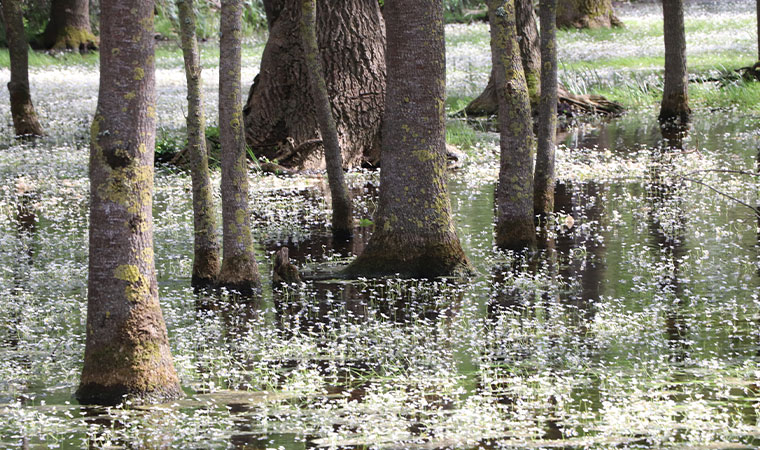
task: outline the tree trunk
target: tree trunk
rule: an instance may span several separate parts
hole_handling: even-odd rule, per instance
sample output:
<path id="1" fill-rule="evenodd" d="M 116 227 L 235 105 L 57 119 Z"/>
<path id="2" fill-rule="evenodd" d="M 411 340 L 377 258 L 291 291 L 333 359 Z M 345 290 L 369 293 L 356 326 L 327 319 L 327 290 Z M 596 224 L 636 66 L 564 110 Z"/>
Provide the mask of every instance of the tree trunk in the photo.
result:
<path id="1" fill-rule="evenodd" d="M 686 61 L 686 46 L 684 22 L 683 0 L 663 0 L 665 59 L 665 70 L 663 95 L 659 117 L 660 121 L 669 121 L 678 120 L 682 123 L 687 123 L 691 112 L 688 103 L 688 77 Z"/>
<path id="2" fill-rule="evenodd" d="M 153 20 L 153 2 L 149 0 L 103 0 L 102 5 L 102 26 L 103 46 L 100 61 L 100 84 L 97 108 L 91 131 L 90 174 L 91 181 L 87 333 L 84 365 L 77 397 L 81 403 L 114 404 L 124 400 L 124 396 L 138 402 L 160 402 L 179 397 L 182 393 L 173 364 L 166 329 L 159 304 L 153 252 L 153 221 L 152 217 L 153 163 L 156 125 Z"/>
<path id="3" fill-rule="evenodd" d="M 41 38 L 43 47 L 52 50 L 71 50 L 83 52 L 97 49 L 98 40 L 91 31 L 89 12 L 89 0 L 51 0 L 50 19 Z M 103 16 L 101 8 L 101 21 Z"/>
<path id="4" fill-rule="evenodd" d="M 333 116 L 328 92 L 321 65 L 316 33 L 316 0 L 302 0 L 300 28 L 309 83 L 320 133 L 323 142 L 328 180 L 332 202 L 332 232 L 336 237 L 347 238 L 353 234 L 353 220 L 351 198 L 344 177 L 341 151 L 338 134 Z"/>
<path id="5" fill-rule="evenodd" d="M 219 99 L 219 128 L 221 148 L 222 179 L 223 257 L 222 267 L 218 280 L 218 285 L 238 292 L 244 295 L 249 295 L 260 288 L 260 277 L 255 259 L 248 196 L 248 169 L 242 118 L 241 73 L 242 0 L 222 0 L 220 38 Z"/>
<path id="6" fill-rule="evenodd" d="M 540 95 L 540 78 L 541 66 L 538 30 L 531 0 L 515 0 L 518 39 L 521 57 L 533 110 L 537 108 Z M 469 116 L 489 116 L 497 113 L 499 108 L 494 79 L 494 68 L 492 68 L 487 85 L 483 92 L 465 108 L 465 113 Z"/>
<path id="7" fill-rule="evenodd" d="M 559 0 L 557 8 L 556 19 L 557 27 L 562 28 L 588 28 L 592 29 L 601 28 L 607 28 L 621 26 L 622 22 L 615 16 L 613 9 L 611 0 Z"/>
<path id="8" fill-rule="evenodd" d="M 499 105 L 499 120 L 501 153 L 499 178 L 496 194 L 496 245 L 508 249 L 522 249 L 526 247 L 535 247 L 536 243 L 533 209 L 533 173 L 534 141 L 528 90 L 523 71 L 517 39 L 515 0 L 488 0 L 492 58 Z"/>
<path id="9" fill-rule="evenodd" d="M 23 21 L 22 0 L 2 0 L 2 15 L 6 24 L 6 37 L 8 44 L 11 69 L 11 78 L 8 87 L 10 97 L 11 113 L 16 136 L 42 136 L 44 132 L 39 122 L 31 99 L 28 76 L 28 46 L 25 35 Z"/>
<path id="10" fill-rule="evenodd" d="M 220 265 L 220 247 L 217 233 L 214 203 L 209 173 L 205 133 L 205 118 L 203 110 L 200 57 L 196 34 L 196 22 L 193 0 L 177 0 L 181 37 L 188 91 L 187 135 L 191 166 L 194 224 L 194 257 L 191 283 L 193 287 L 209 286 L 214 283 L 219 273 Z"/>
<path id="11" fill-rule="evenodd" d="M 385 45 L 384 22 L 377 2 L 365 0 L 318 1 L 316 29 L 322 65 L 342 151 L 344 167 L 355 167 L 366 161 L 376 163 L 379 156 L 379 133 L 384 104 L 385 82 Z M 293 168 L 320 168 L 324 166 L 323 146 L 320 138 L 313 99 L 308 88 L 308 79 L 303 50 L 299 34 L 300 0 L 265 0 L 265 5 L 270 25 L 269 38 L 262 57 L 261 69 L 250 90 L 244 113 L 245 117 L 246 141 L 257 156 L 277 161 L 282 165 Z"/>
<path id="12" fill-rule="evenodd" d="M 349 276 L 380 276 L 398 274 L 403 277 L 434 277 L 468 273 L 472 269 L 462 249 L 452 221 L 450 200 L 446 185 L 445 118 L 445 56 L 442 0 L 386 0 L 383 12 L 387 20 L 387 92 L 382 135 L 382 161 L 379 206 L 375 222 L 375 230 L 365 250 L 344 272 Z"/>
<path id="13" fill-rule="evenodd" d="M 557 117 L 557 99 L 558 95 L 557 64 L 556 15 L 557 0 L 540 0 L 541 46 L 541 61 L 543 69 L 541 76 L 541 97 L 539 107 L 538 130 L 538 140 L 535 172 L 534 213 L 540 215 L 548 215 L 554 211 L 555 170 L 555 148 Z"/>

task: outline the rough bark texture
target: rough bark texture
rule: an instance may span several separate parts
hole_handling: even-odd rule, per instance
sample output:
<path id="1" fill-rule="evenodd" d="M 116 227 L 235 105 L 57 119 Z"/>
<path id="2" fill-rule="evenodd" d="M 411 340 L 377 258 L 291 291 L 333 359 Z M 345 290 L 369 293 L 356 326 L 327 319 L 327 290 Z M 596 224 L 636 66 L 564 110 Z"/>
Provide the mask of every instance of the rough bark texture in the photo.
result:
<path id="1" fill-rule="evenodd" d="M 11 77 L 8 86 L 10 97 L 11 113 L 16 136 L 42 136 L 44 132 L 39 122 L 31 99 L 28 75 L 28 46 L 24 31 L 22 4 L 22 0 L 2 0 L 2 16 L 6 24 L 5 30 L 9 51 L 11 70 Z"/>
<path id="2" fill-rule="evenodd" d="M 515 0 L 488 0 L 492 58 L 499 105 L 499 120 L 501 153 L 499 179 L 496 194 L 496 246 L 508 249 L 521 249 L 527 247 L 535 247 L 536 243 L 533 209 L 533 173 L 534 141 L 528 89 L 523 72 L 519 49 L 517 42 L 517 31 L 515 21 Z"/>
<path id="3" fill-rule="evenodd" d="M 379 156 L 379 134 L 384 104 L 385 82 L 385 43 L 384 22 L 377 2 L 368 0 L 334 0 L 318 2 L 316 27 L 322 65 L 342 151 L 344 167 L 358 166 L 365 160 L 376 163 Z M 323 148 L 318 128 L 314 104 L 308 88 L 308 77 L 299 32 L 300 0 L 265 0 L 265 5 L 270 26 L 269 38 L 262 57 L 261 69 L 251 88 L 244 111 L 245 119 L 246 141 L 257 156 L 275 160 L 286 167 L 301 168 L 320 168 L 324 166 Z"/>
<path id="4" fill-rule="evenodd" d="M 608 28 L 622 25 L 622 23 L 615 15 L 613 9 L 611 0 L 558 0 L 556 27 L 563 28 Z"/>
<path id="5" fill-rule="evenodd" d="M 202 105 L 201 75 L 200 58 L 196 33 L 196 19 L 194 11 L 193 0 L 177 0 L 180 26 L 181 42 L 184 58 L 188 92 L 188 106 L 187 123 L 188 147 L 191 163 L 194 224 L 194 256 L 191 285 L 195 287 L 209 286 L 215 282 L 220 270 L 220 249 L 212 190 L 209 174 L 205 130 L 205 118 Z"/>
<path id="6" fill-rule="evenodd" d="M 531 107 L 534 112 L 538 107 L 541 90 L 540 86 L 541 66 L 541 57 L 539 32 L 533 5 L 533 0 L 515 0 L 518 40 L 523 68 L 529 92 Z"/>
<path id="7" fill-rule="evenodd" d="M 51 4 L 50 19 L 41 38 L 43 48 L 54 50 L 72 50 L 84 52 L 97 49 L 98 40 L 91 31 L 89 12 L 89 0 L 52 0 Z M 101 21 L 103 12 L 101 8 Z"/>
<path id="8" fill-rule="evenodd" d="M 540 95 L 540 74 L 541 68 L 539 39 L 536 21 L 531 0 L 516 0 L 515 4 L 517 11 L 517 21 L 518 43 L 520 47 L 520 53 L 528 87 L 532 108 L 536 109 Z M 493 66 L 485 90 L 464 109 L 467 116 L 489 116 L 497 113 L 499 108 L 496 90 L 494 83 L 495 76 Z"/>
<path id="9" fill-rule="evenodd" d="M 679 120 L 682 124 L 688 122 L 691 111 L 688 104 L 688 77 L 686 61 L 686 46 L 684 22 L 683 0 L 663 0 L 665 59 L 665 70 L 663 96 L 659 118 L 663 121 Z"/>
<path id="10" fill-rule="evenodd" d="M 441 0 L 386 0 L 383 12 L 387 20 L 387 97 L 382 136 L 382 162 L 379 205 L 375 220 L 375 230 L 365 250 L 346 270 L 347 276 L 378 276 L 398 274 L 404 277 L 434 277 L 469 273 L 471 266 L 462 249 L 452 221 L 450 200 L 446 186 L 445 115 L 445 63 L 443 10 Z"/>
<path id="11" fill-rule="evenodd" d="M 351 236 L 353 229 L 353 219 L 351 198 L 344 177 L 341 150 L 335 122 L 332 113 L 329 96 L 321 65 L 316 33 L 316 0 L 302 0 L 300 27 L 309 84 L 324 148 L 325 159 L 332 204 L 332 231 L 334 235 L 347 238 Z"/>
<path id="12" fill-rule="evenodd" d="M 534 202 L 534 213 L 541 215 L 551 214 L 554 210 L 555 170 L 555 150 L 557 119 L 557 102 L 558 90 L 557 69 L 556 12 L 557 0 L 540 0 L 541 50 L 542 71 L 541 76 L 541 96 L 538 115 L 537 150 L 535 173 Z"/>
<path id="13" fill-rule="evenodd" d="M 251 224 L 251 216 L 248 201 L 248 170 L 243 127 L 241 85 L 242 0 L 223 0 L 221 11 L 219 87 L 219 127 L 221 148 L 222 180 L 223 250 L 223 261 L 218 280 L 218 285 L 247 295 L 260 288 L 260 277 L 255 258 Z"/>
<path id="14" fill-rule="evenodd" d="M 101 3 L 103 47 L 100 62 L 100 87 L 96 112 L 91 131 L 90 174 L 91 178 L 88 302 L 85 360 L 77 397 L 81 403 L 113 404 L 122 401 L 124 396 L 139 402 L 165 401 L 182 395 L 170 352 L 166 329 L 159 304 L 153 252 L 153 221 L 152 217 L 153 161 L 155 138 L 155 92 L 153 18 L 153 2 L 149 0 L 105 0 Z"/>

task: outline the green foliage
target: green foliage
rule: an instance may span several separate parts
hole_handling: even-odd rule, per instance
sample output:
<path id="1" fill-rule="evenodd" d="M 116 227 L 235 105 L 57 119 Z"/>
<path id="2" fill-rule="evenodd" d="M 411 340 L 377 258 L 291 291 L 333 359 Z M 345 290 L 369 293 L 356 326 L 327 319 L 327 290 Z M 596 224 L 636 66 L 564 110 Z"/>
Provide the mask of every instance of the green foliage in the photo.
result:
<path id="1" fill-rule="evenodd" d="M 211 38 L 217 35 L 219 31 L 219 9 L 217 4 L 204 0 L 194 2 L 194 6 L 197 24 L 197 31 L 199 39 L 203 40 Z M 178 14 L 175 0 L 156 0 L 156 9 L 155 26 L 156 32 L 165 38 L 173 38 L 177 36 L 178 24 Z M 266 28 L 267 24 L 262 0 L 244 0 L 243 20 L 244 32 L 249 35 Z"/>
<path id="2" fill-rule="evenodd" d="M 446 129 L 446 142 L 457 147 L 458 148 L 466 150 L 474 146 L 480 139 L 475 130 L 464 120 L 453 120 L 447 122 Z"/>
<path id="3" fill-rule="evenodd" d="M 444 0 L 444 17 L 446 23 L 465 23 L 486 20 L 487 16 L 487 10 L 484 0 Z"/>

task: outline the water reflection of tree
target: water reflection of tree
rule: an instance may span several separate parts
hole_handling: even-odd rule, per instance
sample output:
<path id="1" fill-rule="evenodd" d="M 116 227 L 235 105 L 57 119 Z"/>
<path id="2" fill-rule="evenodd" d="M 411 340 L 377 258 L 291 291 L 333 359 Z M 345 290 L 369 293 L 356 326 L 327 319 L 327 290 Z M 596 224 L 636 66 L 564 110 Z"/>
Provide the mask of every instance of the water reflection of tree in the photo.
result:
<path id="1" fill-rule="evenodd" d="M 648 225 L 654 251 L 661 261 L 666 264 L 666 270 L 661 272 L 658 278 L 659 297 L 666 302 L 666 331 L 673 355 L 673 360 L 682 361 L 688 357 L 689 343 L 687 338 L 688 326 L 681 311 L 683 307 L 683 288 L 680 278 L 680 266 L 686 253 L 684 244 L 686 219 L 684 214 L 682 193 L 684 189 L 684 182 L 682 178 L 672 175 L 674 171 L 673 156 L 683 151 L 687 128 L 669 124 L 662 126 L 663 143 L 660 147 L 652 149 L 647 187 L 649 208 Z"/>

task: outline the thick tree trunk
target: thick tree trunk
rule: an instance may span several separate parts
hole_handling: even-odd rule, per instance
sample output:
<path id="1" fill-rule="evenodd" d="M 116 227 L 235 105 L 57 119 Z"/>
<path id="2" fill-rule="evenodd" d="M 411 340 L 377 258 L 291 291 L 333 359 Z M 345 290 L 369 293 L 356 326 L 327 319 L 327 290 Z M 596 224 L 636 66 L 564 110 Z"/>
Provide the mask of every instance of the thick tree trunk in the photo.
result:
<path id="1" fill-rule="evenodd" d="M 338 134 L 333 116 L 326 84 L 320 60 L 320 53 L 317 42 L 316 29 L 316 0 L 302 0 L 300 27 L 306 65 L 311 93 L 315 108 L 316 117 L 323 143 L 329 185 L 332 203 L 332 232 L 336 237 L 347 238 L 351 236 L 353 231 L 353 220 L 351 198 L 344 177 L 341 150 Z"/>
<path id="2" fill-rule="evenodd" d="M 492 58 L 499 105 L 499 120 L 501 153 L 499 179 L 496 194 L 496 245 L 502 248 L 513 249 L 522 249 L 526 247 L 535 247 L 536 243 L 533 208 L 533 173 L 534 141 L 528 89 L 523 72 L 517 38 L 515 0 L 488 0 Z"/>
<path id="3" fill-rule="evenodd" d="M 205 118 L 202 98 L 200 57 L 196 34 L 196 22 L 193 0 L 177 0 L 181 37 L 188 91 L 187 134 L 191 165 L 194 223 L 194 257 L 191 284 L 195 287 L 209 286 L 215 282 L 220 270 L 220 249 L 212 190 L 209 174 L 205 132 Z"/>
<path id="4" fill-rule="evenodd" d="M 377 2 L 365 0 L 318 1 L 316 27 L 322 65 L 342 151 L 344 167 L 358 166 L 366 160 L 375 164 L 379 156 L 379 133 L 384 104 L 385 82 L 385 45 L 384 22 Z M 324 166 L 323 147 L 318 128 L 314 103 L 308 88 L 308 77 L 299 32 L 300 0 L 266 0 L 265 5 L 270 25 L 269 38 L 262 57 L 261 69 L 251 88 L 244 111 L 245 119 L 246 141 L 257 156 L 275 160 L 286 167 L 299 168 L 319 168 Z"/>
<path id="5" fill-rule="evenodd" d="M 159 304 L 153 252 L 153 221 L 152 217 L 153 161 L 155 138 L 155 78 L 154 69 L 153 2 L 149 0 L 103 0 L 102 5 L 102 25 L 103 47 L 101 55 L 100 86 L 97 108 L 91 131 L 90 172 L 91 181 L 87 333 L 84 365 L 77 397 L 83 403 L 113 404 L 123 401 L 125 396 L 139 402 L 165 401 L 182 395 L 170 352 L 166 329 Z"/>
<path id="6" fill-rule="evenodd" d="M 241 47 L 242 25 L 242 0 L 222 0 L 220 39 L 219 98 L 219 126 L 221 149 L 222 179 L 223 259 L 221 271 L 218 278 L 218 285 L 248 296 L 260 288 L 260 277 L 255 259 L 248 196 L 248 169 L 243 126 L 241 88 Z"/>
<path id="7" fill-rule="evenodd" d="M 517 12 L 517 22 L 518 41 L 520 48 L 520 53 L 528 87 L 532 109 L 537 108 L 540 95 L 540 86 L 541 58 L 537 25 L 533 9 L 532 0 L 514 0 Z M 469 116 L 489 116 L 497 113 L 499 108 L 494 79 L 495 79 L 493 66 L 485 90 L 465 108 L 464 112 Z"/>
<path id="8" fill-rule="evenodd" d="M 534 214 L 544 215 L 551 214 L 554 210 L 555 170 L 555 147 L 557 120 L 557 104 L 558 90 L 557 69 L 556 12 L 557 0 L 540 0 L 541 46 L 541 61 L 543 69 L 541 76 L 541 97 L 539 107 L 538 129 L 537 138 L 538 143 L 535 171 Z"/>
<path id="9" fill-rule="evenodd" d="M 44 132 L 39 122 L 31 99 L 28 75 L 28 46 L 24 31 L 22 4 L 22 0 L 2 0 L 2 15 L 6 24 L 6 35 L 9 51 L 11 70 L 11 77 L 8 87 L 10 97 L 11 113 L 16 136 L 42 136 Z"/>
<path id="10" fill-rule="evenodd" d="M 664 89 L 659 118 L 662 121 L 669 121 L 678 120 L 682 123 L 687 123 L 691 112 L 688 103 L 688 77 L 686 61 L 686 46 L 684 20 L 683 0 L 663 0 L 665 59 Z"/>
<path id="11" fill-rule="evenodd" d="M 615 16 L 613 9 L 611 0 L 559 0 L 557 10 L 557 27 L 562 28 L 607 28 L 621 26 L 622 22 Z"/>
<path id="12" fill-rule="evenodd" d="M 386 0 L 384 10 L 388 28 L 387 63 L 387 96 L 382 135 L 382 162 L 379 207 L 375 222 L 375 230 L 365 250 L 345 271 L 348 276 L 379 276 L 399 274 L 403 277 L 434 277 L 469 273 L 472 268 L 462 249 L 452 220 L 450 200 L 446 186 L 445 117 L 445 59 L 443 9 L 441 0 Z"/>
<path id="13" fill-rule="evenodd" d="M 41 38 L 43 48 L 54 50 L 72 50 L 84 52 L 97 49 L 98 40 L 91 31 L 89 12 L 89 0 L 52 0 L 51 4 L 50 19 Z"/>

